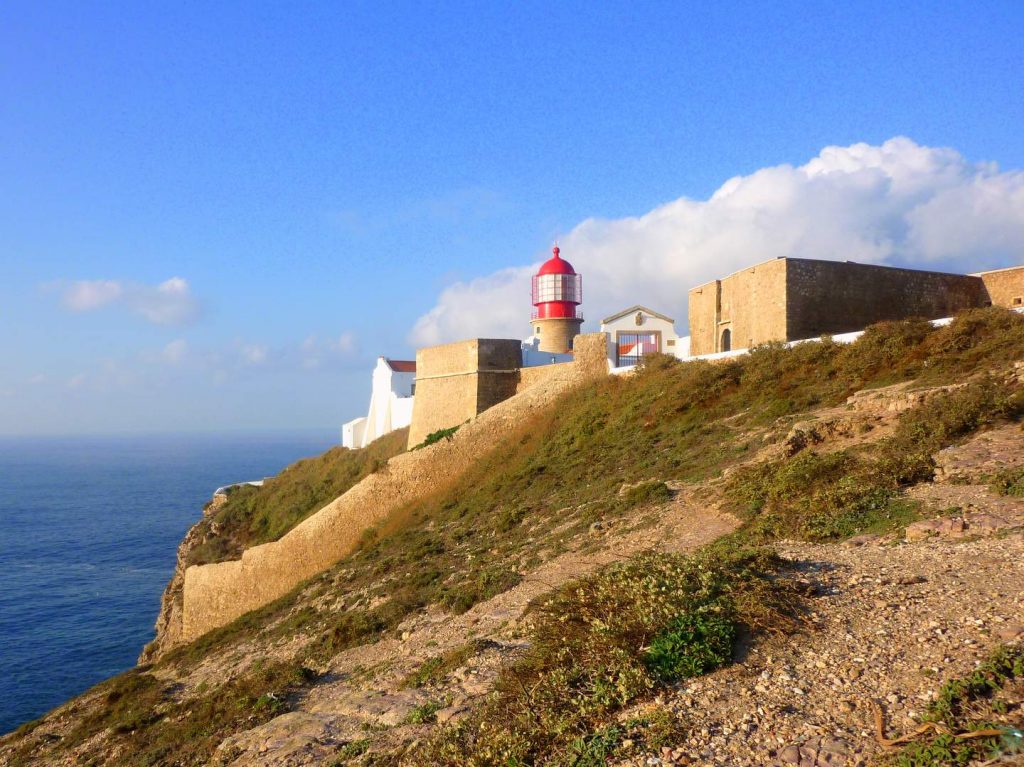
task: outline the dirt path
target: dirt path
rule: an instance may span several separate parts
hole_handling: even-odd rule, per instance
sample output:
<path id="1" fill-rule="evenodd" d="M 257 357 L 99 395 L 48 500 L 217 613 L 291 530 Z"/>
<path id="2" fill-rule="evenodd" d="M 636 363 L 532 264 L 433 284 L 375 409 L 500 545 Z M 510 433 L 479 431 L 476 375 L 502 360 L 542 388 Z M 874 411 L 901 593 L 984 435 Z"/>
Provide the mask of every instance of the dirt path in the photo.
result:
<path id="1" fill-rule="evenodd" d="M 679 491 L 672 501 L 654 510 L 659 514 L 658 525 L 623 533 L 618 530 L 629 521 L 591 531 L 600 544 L 591 552 L 569 551 L 543 564 L 514 588 L 472 608 L 460 617 L 435 612 L 417 616 L 399 627 L 402 639 L 391 638 L 344 652 L 335 659 L 325 681 L 315 686 L 295 710 L 262 726 L 230 738 L 221 747 L 222 762 L 237 767 L 260 765 L 277 767 L 326 764 L 344 743 L 367 737 L 368 731 L 392 728 L 383 736 L 396 743 L 413 734 L 414 725 L 403 725 L 415 707 L 437 699 L 436 692 L 402 688 L 402 680 L 428 660 L 474 640 L 487 639 L 483 650 L 445 684 L 446 704 L 436 715 L 442 722 L 466 712 L 474 699 L 488 691 L 502 664 L 525 646 L 520 632 L 523 615 L 531 601 L 573 579 L 589 574 L 612 562 L 651 549 L 679 552 L 695 549 L 736 528 L 738 520 L 714 509 L 705 509 L 690 495 Z"/>

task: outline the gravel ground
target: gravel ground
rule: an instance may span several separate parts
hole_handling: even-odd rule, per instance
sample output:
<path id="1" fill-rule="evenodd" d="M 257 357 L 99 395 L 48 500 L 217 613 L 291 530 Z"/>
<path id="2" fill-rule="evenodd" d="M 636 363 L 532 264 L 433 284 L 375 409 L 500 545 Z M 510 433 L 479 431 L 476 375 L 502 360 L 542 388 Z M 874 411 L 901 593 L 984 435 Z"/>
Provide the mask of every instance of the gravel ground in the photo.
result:
<path id="1" fill-rule="evenodd" d="M 998 644 L 1024 638 L 1024 535 L 1018 531 L 995 538 L 970 541 L 935 540 L 910 544 L 879 539 L 858 546 L 781 543 L 778 551 L 796 562 L 815 588 L 806 635 L 762 643 L 738 663 L 713 674 L 681 684 L 662 701 L 684 720 L 690 735 L 679 747 L 626 760 L 623 765 L 694 764 L 747 766 L 771 764 L 836 765 L 865 764 L 878 749 L 871 701 L 879 701 L 885 712 L 888 738 L 911 731 L 943 682 L 966 674 Z"/>

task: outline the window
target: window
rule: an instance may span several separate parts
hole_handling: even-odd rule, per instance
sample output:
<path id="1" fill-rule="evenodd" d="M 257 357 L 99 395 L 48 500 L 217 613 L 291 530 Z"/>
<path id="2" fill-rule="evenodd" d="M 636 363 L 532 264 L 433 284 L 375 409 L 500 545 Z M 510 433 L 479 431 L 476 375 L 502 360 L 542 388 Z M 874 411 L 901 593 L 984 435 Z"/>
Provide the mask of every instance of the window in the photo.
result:
<path id="1" fill-rule="evenodd" d="M 721 341 L 721 346 L 720 351 L 724 352 L 731 351 L 731 330 L 727 328 L 722 332 Z"/>
<path id="2" fill-rule="evenodd" d="M 660 333 L 656 331 L 649 332 L 619 332 L 616 339 L 617 345 L 616 363 L 618 367 L 637 365 L 641 361 L 644 355 L 660 352 Z"/>
<path id="3" fill-rule="evenodd" d="M 1018 306 L 1022 305 L 1023 302 L 1024 304 L 1024 298 L 1020 297 L 1015 297 L 1013 300 L 1013 305 Z"/>
<path id="4" fill-rule="evenodd" d="M 577 303 L 582 303 L 582 294 L 581 279 L 579 275 L 548 274 L 534 276 L 533 281 L 532 299 L 534 304 L 552 301 L 569 301 Z"/>

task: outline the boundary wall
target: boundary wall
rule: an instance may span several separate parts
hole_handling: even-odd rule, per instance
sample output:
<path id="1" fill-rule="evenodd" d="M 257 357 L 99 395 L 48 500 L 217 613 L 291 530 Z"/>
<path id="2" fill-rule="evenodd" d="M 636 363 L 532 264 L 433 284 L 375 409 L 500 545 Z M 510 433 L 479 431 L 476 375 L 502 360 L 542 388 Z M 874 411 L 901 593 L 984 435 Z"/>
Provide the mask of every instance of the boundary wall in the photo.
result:
<path id="1" fill-rule="evenodd" d="M 523 420 L 561 394 L 607 374 L 607 341 L 605 333 L 578 335 L 574 341 L 575 362 L 550 366 L 547 374 L 529 374 L 527 388 L 480 414 L 447 440 L 393 457 L 382 470 L 369 476 L 320 511 L 300 523 L 279 540 L 247 549 L 239 560 L 189 567 L 184 573 L 180 632 L 170 629 L 166 633 L 186 643 L 284 595 L 305 580 L 326 569 L 357 548 L 363 532 L 385 519 L 391 512 L 428 495 L 463 475 L 480 457 L 496 447 Z"/>
<path id="2" fill-rule="evenodd" d="M 689 322 L 693 357 L 744 348 L 770 341 L 790 341 L 855 331 L 881 321 L 920 317 L 927 318 L 947 317 L 969 308 L 993 305 L 1016 309 L 1024 305 L 1024 265 L 969 275 L 848 262 L 800 258 L 780 258 L 758 264 L 689 290 Z"/>

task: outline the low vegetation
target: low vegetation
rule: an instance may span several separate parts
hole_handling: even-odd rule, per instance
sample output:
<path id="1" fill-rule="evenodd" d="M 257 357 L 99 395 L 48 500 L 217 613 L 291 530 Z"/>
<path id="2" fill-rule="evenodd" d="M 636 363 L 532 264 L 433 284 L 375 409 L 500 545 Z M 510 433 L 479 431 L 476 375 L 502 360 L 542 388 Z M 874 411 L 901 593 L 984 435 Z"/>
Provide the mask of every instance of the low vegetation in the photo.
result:
<path id="1" fill-rule="evenodd" d="M 640 697 L 679 679 L 705 673 L 730 661 L 738 632 L 791 631 L 798 625 L 800 597 L 794 581 L 785 577 L 786 563 L 768 553 L 753 551 L 720 552 L 703 556 L 646 555 L 569 584 L 537 605 L 528 655 L 501 673 L 495 691 L 486 705 L 466 720 L 444 731 L 413 758 L 420 765 L 571 765 L 600 763 L 593 760 L 613 753 L 624 730 L 608 726 L 611 715 Z"/>
<path id="2" fill-rule="evenodd" d="M 615 715 L 671 681 L 728 663 L 738 634 L 793 630 L 800 601 L 785 563 L 751 547 L 781 536 L 826 540 L 898 524 L 914 512 L 899 501 L 898 488 L 931 476 L 931 453 L 999 419 L 1019 417 L 1024 408 L 1019 391 L 1004 378 L 985 373 L 1024 357 L 1024 317 L 1000 309 L 967 312 L 944 329 L 913 321 L 872 326 L 855 344 L 809 343 L 788 348 L 772 343 L 722 365 L 651 357 L 634 377 L 611 377 L 572 393 L 514 427 L 464 475 L 400 510 L 365 535 L 358 551 L 270 605 L 175 651 L 123 688 L 107 719 L 83 719 L 74 740 L 35 742 L 44 759 L 107 729 L 108 764 L 203 764 L 223 736 L 281 712 L 313 677 L 303 668 L 324 668 L 338 652 L 385 637 L 412 613 L 433 605 L 458 613 L 511 588 L 539 564 L 586 540 L 597 522 L 612 524 L 633 509 L 672 502 L 671 486 L 713 478 L 732 468 L 722 486 L 747 523 L 740 532 L 696 557 L 650 556 L 617 565 L 556 592 L 535 610 L 531 653 L 504 673 L 493 700 L 459 726 L 442 732 L 421 753 L 424 764 L 599 764 L 626 739 L 652 743 L 683 725 L 663 713 L 620 723 Z M 291 467 L 261 491 L 241 491 L 210 519 L 239 547 L 278 536 L 404 448 L 406 435 L 399 432 L 363 451 L 335 452 Z M 816 407 L 840 405 L 855 390 L 914 380 L 931 385 L 970 381 L 905 412 L 894 435 L 863 446 L 829 453 L 805 448 L 787 459 L 740 466 L 767 440 L 780 439 L 796 419 Z M 160 679 L 182 678 L 202 659 L 251 657 L 253 638 L 292 659 L 268 671 L 253 668 L 208 689 L 186 691 Z M 440 682 L 461 658 L 439 658 L 405 681 L 412 688 Z M 360 740 L 351 750 L 369 758 Z"/>
<path id="3" fill-rule="evenodd" d="M 1013 469 L 1007 469 L 999 472 L 991 479 L 991 486 L 994 491 L 1002 495 L 1017 497 L 1024 497 L 1024 467 L 1020 467 Z"/>
<path id="4" fill-rule="evenodd" d="M 322 508 L 368 475 L 381 469 L 390 458 L 404 451 L 408 433 L 407 428 L 388 434 L 359 451 L 338 446 L 316 457 L 297 461 L 260 487 L 243 485 L 230 489 L 225 503 L 201 523 L 207 529 L 199 531 L 204 541 L 190 551 L 188 565 L 203 564 L 237 558 L 245 548 L 276 540 L 304 519 Z"/>
<path id="5" fill-rule="evenodd" d="M 879 760 L 888 767 L 957 767 L 975 762 L 991 763 L 1024 752 L 1024 646 L 1001 646 L 980 666 L 965 678 L 953 680 L 945 684 L 923 718 L 924 723 L 933 725 L 923 733 L 923 737 L 910 743 L 897 752 Z"/>
<path id="6" fill-rule="evenodd" d="M 984 426 L 1024 415 L 1024 393 L 1017 384 L 985 376 L 938 395 L 901 416 L 895 434 L 867 446 L 827 453 L 805 450 L 797 456 L 745 467 L 730 481 L 728 491 L 738 512 L 751 522 L 750 533 L 762 539 L 788 537 L 820 541 L 842 539 L 861 532 L 880 531 L 904 524 L 913 519 L 913 509 L 897 495 L 902 487 L 931 478 L 934 470 L 933 453 Z"/>
<path id="7" fill-rule="evenodd" d="M 429 434 L 425 437 L 424 441 L 412 448 L 414 451 L 434 444 L 443 440 L 450 441 L 461 425 L 440 429 Z"/>
<path id="8" fill-rule="evenodd" d="M 477 640 L 457 647 L 443 654 L 435 656 L 426 661 L 422 666 L 403 680 L 402 687 L 420 688 L 441 683 L 448 674 L 461 667 L 471 658 L 478 654 L 487 644 L 486 640 Z"/>

